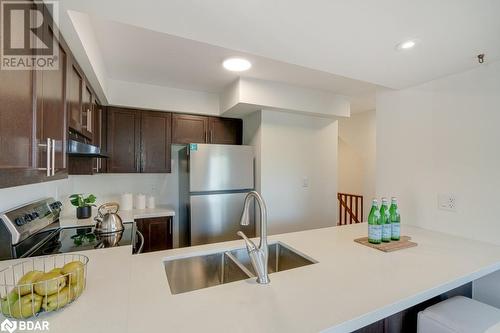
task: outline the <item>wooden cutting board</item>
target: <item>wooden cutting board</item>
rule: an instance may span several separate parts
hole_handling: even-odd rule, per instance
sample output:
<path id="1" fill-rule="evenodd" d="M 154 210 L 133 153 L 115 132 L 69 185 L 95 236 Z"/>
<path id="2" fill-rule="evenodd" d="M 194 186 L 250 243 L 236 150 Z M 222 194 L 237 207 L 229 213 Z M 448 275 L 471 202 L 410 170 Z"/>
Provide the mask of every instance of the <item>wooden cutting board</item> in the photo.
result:
<path id="1" fill-rule="evenodd" d="M 418 244 L 409 240 L 412 238 L 408 236 L 401 236 L 399 241 L 392 241 L 388 243 L 374 244 L 368 242 L 368 237 L 364 237 L 353 240 L 360 244 L 373 248 L 377 249 L 384 252 L 391 252 L 400 250 L 417 246 Z"/>

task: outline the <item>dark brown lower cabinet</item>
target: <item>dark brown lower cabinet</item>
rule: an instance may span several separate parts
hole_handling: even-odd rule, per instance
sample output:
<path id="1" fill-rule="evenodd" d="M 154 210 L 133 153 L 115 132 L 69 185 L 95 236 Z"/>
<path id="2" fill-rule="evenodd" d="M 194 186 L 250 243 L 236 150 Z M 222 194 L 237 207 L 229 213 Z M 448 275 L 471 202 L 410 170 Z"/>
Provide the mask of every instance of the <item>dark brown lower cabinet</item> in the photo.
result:
<path id="1" fill-rule="evenodd" d="M 135 220 L 137 230 L 144 236 L 144 243 L 142 253 L 171 249 L 173 248 L 173 222 L 172 217 L 157 217 L 153 218 L 148 218 Z"/>

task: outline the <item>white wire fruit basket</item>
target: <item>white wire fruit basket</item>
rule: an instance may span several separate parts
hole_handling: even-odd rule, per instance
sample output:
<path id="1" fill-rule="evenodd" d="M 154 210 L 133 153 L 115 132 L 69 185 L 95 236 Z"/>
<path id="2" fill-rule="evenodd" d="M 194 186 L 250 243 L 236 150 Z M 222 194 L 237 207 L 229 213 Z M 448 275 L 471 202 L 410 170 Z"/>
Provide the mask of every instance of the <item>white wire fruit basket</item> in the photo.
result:
<path id="1" fill-rule="evenodd" d="M 37 316 L 41 313 L 59 310 L 76 300 L 84 292 L 86 285 L 86 275 L 89 258 L 79 254 L 61 254 L 48 256 L 30 258 L 0 270 L 0 295 L 1 313 L 6 317 L 21 319 Z"/>

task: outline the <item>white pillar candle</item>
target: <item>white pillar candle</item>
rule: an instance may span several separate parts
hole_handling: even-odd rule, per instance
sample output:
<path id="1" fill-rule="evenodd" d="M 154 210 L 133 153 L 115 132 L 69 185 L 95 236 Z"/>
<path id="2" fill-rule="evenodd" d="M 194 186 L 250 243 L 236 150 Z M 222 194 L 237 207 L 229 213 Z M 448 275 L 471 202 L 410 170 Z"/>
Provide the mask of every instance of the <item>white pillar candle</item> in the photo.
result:
<path id="1" fill-rule="evenodd" d="M 155 197 L 151 195 L 149 197 L 148 195 L 147 202 L 147 208 L 152 209 L 156 208 L 155 207 Z"/>
<path id="2" fill-rule="evenodd" d="M 136 195 L 135 204 L 135 209 L 145 209 L 146 207 L 146 196 L 143 194 L 141 193 Z"/>
<path id="3" fill-rule="evenodd" d="M 133 197 L 132 193 L 123 193 L 121 196 L 120 210 L 128 211 L 133 209 Z"/>

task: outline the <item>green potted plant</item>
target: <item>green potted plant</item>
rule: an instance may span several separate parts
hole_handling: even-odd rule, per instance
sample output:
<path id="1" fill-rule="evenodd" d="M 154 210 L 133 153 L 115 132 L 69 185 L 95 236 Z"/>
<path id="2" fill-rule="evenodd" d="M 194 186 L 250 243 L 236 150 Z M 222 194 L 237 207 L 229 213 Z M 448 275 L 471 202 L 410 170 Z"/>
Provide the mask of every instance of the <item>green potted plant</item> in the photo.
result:
<path id="1" fill-rule="evenodd" d="M 79 219 L 83 219 L 90 218 L 92 213 L 92 206 L 96 206 L 94 204 L 96 200 L 96 196 L 92 194 L 91 194 L 86 197 L 85 198 L 83 194 L 74 194 L 69 197 L 70 201 L 73 206 L 77 207 L 76 212 L 77 218 Z"/>

